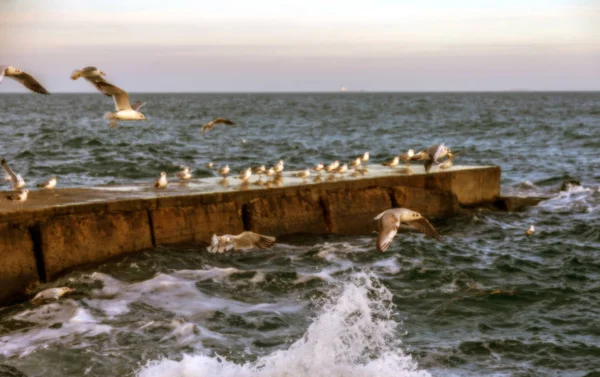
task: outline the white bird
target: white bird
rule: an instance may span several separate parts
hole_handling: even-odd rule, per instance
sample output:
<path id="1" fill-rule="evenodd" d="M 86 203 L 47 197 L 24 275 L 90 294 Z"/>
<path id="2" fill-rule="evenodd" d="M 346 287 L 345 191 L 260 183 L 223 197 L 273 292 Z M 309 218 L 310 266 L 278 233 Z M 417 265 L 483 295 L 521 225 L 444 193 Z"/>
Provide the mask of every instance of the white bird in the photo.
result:
<path id="1" fill-rule="evenodd" d="M 35 79 L 30 75 L 26 73 L 21 70 L 11 66 L 0 66 L 0 83 L 5 76 L 13 79 L 17 81 L 33 92 L 46 95 L 50 93 Z"/>
<path id="2" fill-rule="evenodd" d="M 526 236 L 530 236 L 534 234 L 535 230 L 534 225 L 530 225 L 528 229 L 525 233 Z"/>
<path id="3" fill-rule="evenodd" d="M 41 183 L 37 185 L 37 187 L 50 190 L 55 188 L 57 184 L 57 180 L 56 177 L 53 176 L 47 181 Z"/>
<path id="4" fill-rule="evenodd" d="M 228 119 L 224 118 L 217 118 L 207 123 L 202 126 L 202 136 L 204 136 L 205 132 L 214 128 L 214 126 L 218 124 L 234 125 L 236 124 L 232 121 Z"/>
<path id="5" fill-rule="evenodd" d="M 311 169 L 318 173 L 319 176 L 324 169 L 324 167 L 323 163 L 319 163 Z"/>
<path id="6" fill-rule="evenodd" d="M 337 160 L 325 167 L 326 172 L 329 173 L 335 173 L 339 167 L 340 165 L 338 160 Z"/>
<path id="7" fill-rule="evenodd" d="M 360 157 L 362 162 L 366 163 L 368 161 L 370 157 L 369 152 L 364 152 L 362 156 Z"/>
<path id="8" fill-rule="evenodd" d="M 284 168 L 284 162 L 283 160 L 279 160 L 279 162 L 274 166 L 274 170 L 276 174 L 280 175 L 283 172 Z"/>
<path id="9" fill-rule="evenodd" d="M 420 152 L 415 154 L 411 159 L 412 161 L 417 160 L 424 161 L 424 166 L 426 174 L 429 172 L 433 164 L 440 165 L 439 159 L 445 156 L 452 157 L 452 151 L 448 148 L 442 143 L 438 145 L 434 145 Z"/>
<path id="10" fill-rule="evenodd" d="M 245 182 L 246 182 L 251 178 L 252 172 L 252 168 L 248 168 L 244 170 L 243 170 L 240 176 L 235 177 Z"/>
<path id="11" fill-rule="evenodd" d="M 206 249 L 212 253 L 223 253 L 232 249 L 236 251 L 258 248 L 262 249 L 270 247 L 275 243 L 276 239 L 275 237 L 261 235 L 253 232 L 245 231 L 238 235 L 228 235 L 218 236 L 214 233 L 211 240 L 211 245 Z"/>
<path id="12" fill-rule="evenodd" d="M 298 172 L 293 175 L 295 177 L 302 178 L 304 183 L 305 181 L 306 183 L 306 178 L 310 176 L 310 169 L 305 169 L 305 170 Z"/>
<path id="13" fill-rule="evenodd" d="M 455 153 L 454 153 L 443 162 L 439 165 L 440 169 L 444 169 L 443 170 L 451 168 L 453 165 L 453 161 L 459 154 L 459 152 Z"/>
<path id="14" fill-rule="evenodd" d="M 182 170 L 178 172 L 174 175 L 175 177 L 180 179 L 181 180 L 187 180 L 191 179 L 192 175 L 188 166 L 184 166 Z"/>
<path id="15" fill-rule="evenodd" d="M 383 212 L 373 219 L 378 221 L 379 234 L 377 240 L 377 250 L 383 252 L 387 250 L 391 244 L 399 228 L 401 223 L 405 223 L 415 228 L 425 234 L 436 239 L 441 242 L 441 238 L 435 229 L 427 219 L 417 212 L 404 208 L 394 208 Z"/>
<path id="16" fill-rule="evenodd" d="M 270 168 L 269 168 L 265 174 L 267 177 L 271 177 L 275 175 L 276 173 L 274 168 L 272 167 Z"/>
<path id="17" fill-rule="evenodd" d="M 16 174 L 8 165 L 5 159 L 0 160 L 0 164 L 10 178 L 9 180 L 13 186 L 13 190 L 17 190 L 22 188 L 25 186 L 25 182 L 23 178 L 22 178 L 20 174 Z"/>
<path id="18" fill-rule="evenodd" d="M 218 173 L 224 178 L 226 178 L 230 171 L 230 169 L 228 165 L 225 165 L 225 166 L 218 169 Z"/>
<path id="19" fill-rule="evenodd" d="M 166 172 L 161 172 L 160 177 L 155 183 L 154 186 L 156 188 L 162 188 L 160 189 L 166 188 L 168 184 Z"/>
<path id="20" fill-rule="evenodd" d="M 27 200 L 29 191 L 30 190 L 24 189 L 20 191 L 15 195 L 11 195 L 7 196 L 7 199 L 18 202 L 24 202 Z"/>
<path id="21" fill-rule="evenodd" d="M 65 294 L 74 292 L 75 290 L 74 288 L 64 287 L 58 288 L 52 288 L 44 290 L 35 295 L 31 302 L 35 304 L 39 304 L 43 301 L 52 300 L 57 300 Z"/>
<path id="22" fill-rule="evenodd" d="M 107 83 L 105 79 L 101 76 L 106 76 L 106 73 L 97 68 L 98 67 L 89 66 L 83 68 L 79 70 L 75 70 L 71 75 L 71 80 L 76 80 L 81 77 L 82 77 L 93 85 L 97 89 L 105 95 L 108 96 L 112 96 L 109 94 L 104 92 L 101 88 L 102 83 Z"/>
<path id="23" fill-rule="evenodd" d="M 359 167 L 361 166 L 362 161 L 360 157 L 359 157 L 354 160 L 353 160 L 351 164 L 354 169 L 355 172 L 357 172 Z"/>
<path id="24" fill-rule="evenodd" d="M 348 165 L 346 164 L 344 164 L 340 166 L 336 171 L 338 174 L 343 175 L 348 171 Z"/>
<path id="25" fill-rule="evenodd" d="M 101 79 L 97 79 L 92 83 L 103 93 L 112 96 L 115 103 L 116 112 L 106 112 L 103 118 L 110 121 L 109 126 L 113 128 L 117 127 L 117 121 L 136 121 L 147 120 L 143 113 L 137 111 L 146 103 L 140 102 L 131 105 L 130 103 L 128 94 L 120 88 Z"/>
<path id="26" fill-rule="evenodd" d="M 205 166 L 206 168 L 211 169 L 212 169 L 214 165 L 212 161 L 210 161 L 206 163 Z"/>
<path id="27" fill-rule="evenodd" d="M 394 158 L 390 160 L 383 163 L 382 164 L 383 166 L 392 167 L 390 168 L 395 168 L 399 163 L 399 158 L 400 157 L 396 156 Z"/>
<path id="28" fill-rule="evenodd" d="M 254 173 L 258 174 L 259 178 L 259 180 L 261 179 L 263 174 L 265 174 L 267 169 L 266 169 L 265 165 L 260 165 L 262 166 L 256 167 L 254 169 Z"/>
<path id="29" fill-rule="evenodd" d="M 413 149 L 409 149 L 407 152 L 403 153 L 398 156 L 400 160 L 405 162 L 407 166 L 409 166 L 411 158 L 415 155 L 415 153 Z"/>

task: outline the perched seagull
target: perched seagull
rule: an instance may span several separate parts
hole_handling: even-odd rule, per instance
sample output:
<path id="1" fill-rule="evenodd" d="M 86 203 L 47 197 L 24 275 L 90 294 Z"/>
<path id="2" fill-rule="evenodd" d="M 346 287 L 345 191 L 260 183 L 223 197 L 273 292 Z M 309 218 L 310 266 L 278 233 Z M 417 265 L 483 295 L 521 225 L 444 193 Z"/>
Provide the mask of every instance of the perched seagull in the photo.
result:
<path id="1" fill-rule="evenodd" d="M 358 169 L 361 165 L 362 161 L 360 157 L 359 157 L 354 160 L 353 160 L 351 164 L 354 169 L 355 173 L 358 172 Z"/>
<path id="2" fill-rule="evenodd" d="M 381 164 L 384 166 L 387 166 L 393 168 L 395 168 L 399 163 L 399 157 L 397 156 L 391 160 L 387 161 Z"/>
<path id="3" fill-rule="evenodd" d="M 202 126 L 202 136 L 204 136 L 205 132 L 212 129 L 217 124 L 235 125 L 236 124 L 232 121 L 228 119 L 224 118 L 217 118 L 207 123 Z"/>
<path id="4" fill-rule="evenodd" d="M 268 177 L 274 177 L 272 176 L 276 175 L 275 169 L 272 167 L 270 168 L 269 168 L 265 174 Z"/>
<path id="5" fill-rule="evenodd" d="M 187 180 L 191 179 L 192 175 L 188 166 L 184 166 L 182 170 L 178 172 L 174 175 L 175 177 L 180 179 L 181 180 Z"/>
<path id="6" fill-rule="evenodd" d="M 528 229 L 525 233 L 525 236 L 530 236 L 534 234 L 535 230 L 534 225 L 530 225 Z"/>
<path id="7" fill-rule="evenodd" d="M 341 174 L 339 175 L 344 175 L 348 170 L 348 165 L 346 164 L 342 164 L 336 171 L 336 173 Z"/>
<path id="8" fill-rule="evenodd" d="M 167 187 L 168 183 L 167 178 L 167 176 L 165 172 L 161 172 L 160 177 L 155 183 L 154 186 L 155 188 L 159 188 L 163 189 Z"/>
<path id="9" fill-rule="evenodd" d="M 12 78 L 20 83 L 30 90 L 36 93 L 48 95 L 50 93 L 35 79 L 30 75 L 18 69 L 11 66 L 0 66 L 0 83 L 5 76 Z"/>
<path id="10" fill-rule="evenodd" d="M 364 152 L 364 153 L 360 158 L 363 163 L 364 163 L 368 162 L 370 155 L 369 157 L 369 152 Z"/>
<path id="11" fill-rule="evenodd" d="M 447 169 L 448 169 L 453 166 L 453 161 L 455 157 L 459 155 L 459 152 L 455 153 L 454 153 L 443 162 L 441 163 L 439 167 L 444 170 Z"/>
<path id="12" fill-rule="evenodd" d="M 254 169 L 254 173 L 258 174 L 260 180 L 262 179 L 262 175 L 266 173 L 266 169 L 265 165 L 260 165 L 262 166 L 256 167 Z"/>
<path id="13" fill-rule="evenodd" d="M 101 77 L 107 74 L 95 67 L 89 66 L 90 67 L 85 67 L 80 70 L 75 70 L 71 75 L 71 80 L 76 80 L 81 77 L 82 77 L 92 84 L 97 89 L 105 95 L 110 96 L 112 95 L 105 92 L 101 89 L 102 83 L 108 83 Z"/>
<path id="14" fill-rule="evenodd" d="M 16 174 L 8 165 L 5 159 L 0 160 L 0 164 L 10 178 L 9 181 L 10 181 L 12 185 L 14 190 L 20 189 L 24 187 L 25 186 L 25 182 L 21 176 L 20 174 Z"/>
<path id="15" fill-rule="evenodd" d="M 440 165 L 439 159 L 445 156 L 452 157 L 452 151 L 448 148 L 442 143 L 442 144 L 432 146 L 414 155 L 411 159 L 413 161 L 415 160 L 424 161 L 425 172 L 428 173 L 431 168 L 433 164 Z"/>
<path id="16" fill-rule="evenodd" d="M 52 288 L 44 290 L 35 295 L 31 302 L 37 305 L 43 301 L 52 300 L 57 300 L 65 294 L 74 292 L 75 290 L 74 288 L 64 287 L 58 288 Z"/>
<path id="17" fill-rule="evenodd" d="M 293 176 L 295 177 L 302 178 L 304 184 L 306 181 L 306 177 L 307 179 L 310 175 L 310 169 L 306 169 L 304 170 L 294 174 Z"/>
<path id="18" fill-rule="evenodd" d="M 110 120 L 109 126 L 112 128 L 117 128 L 117 121 L 134 121 L 147 120 L 145 116 L 140 112 L 138 110 L 146 104 L 142 102 L 138 102 L 132 105 L 130 103 L 128 94 L 123 90 L 101 79 L 97 79 L 93 82 L 102 93 L 112 96 L 115 103 L 116 113 L 108 112 L 104 115 L 104 119 Z"/>
<path id="19" fill-rule="evenodd" d="M 279 160 L 279 162 L 274 166 L 274 170 L 277 175 L 279 175 L 283 172 L 284 168 L 284 162 L 283 160 Z"/>
<path id="20" fill-rule="evenodd" d="M 373 219 L 378 221 L 379 234 L 377 240 L 377 250 L 383 252 L 387 250 L 391 244 L 399 228 L 401 223 L 407 223 L 421 232 L 442 242 L 441 238 L 429 221 L 420 214 L 414 211 L 404 208 L 395 208 L 384 211 Z"/>
<path id="21" fill-rule="evenodd" d="M 248 168 L 244 170 L 243 170 L 240 176 L 238 176 L 235 178 L 242 180 L 243 182 L 247 182 L 251 177 L 252 173 L 252 168 Z"/>
<path id="22" fill-rule="evenodd" d="M 50 190 L 55 188 L 57 184 L 57 180 L 55 176 L 54 176 L 49 179 L 49 180 L 44 182 L 37 185 L 37 187 Z"/>
<path id="23" fill-rule="evenodd" d="M 336 172 L 340 165 L 338 160 L 337 160 L 325 167 L 326 172 L 331 174 Z"/>
<path id="24" fill-rule="evenodd" d="M 313 167 L 312 170 L 314 170 L 319 176 L 324 169 L 324 167 L 323 163 L 319 163 Z"/>
<path id="25" fill-rule="evenodd" d="M 214 165 L 212 161 L 211 161 L 205 164 L 206 169 L 207 168 L 210 169 L 212 169 Z"/>
<path id="26" fill-rule="evenodd" d="M 225 165 L 225 166 L 218 169 L 218 173 L 224 178 L 226 178 L 230 171 L 230 169 L 228 165 Z"/>
<path id="27" fill-rule="evenodd" d="M 11 195 L 7 196 L 7 199 L 18 202 L 24 202 L 27 200 L 29 191 L 30 190 L 24 189 L 22 190 L 21 190 L 15 195 Z"/>
<path id="28" fill-rule="evenodd" d="M 261 235 L 250 231 L 245 231 L 238 235 L 228 235 L 218 236 L 214 233 L 211 240 L 211 245 L 206 249 L 212 253 L 223 253 L 232 249 L 236 251 L 241 250 L 245 250 L 257 248 L 261 248 L 262 249 L 270 247 L 275 243 L 276 239 L 275 237 Z"/>
<path id="29" fill-rule="evenodd" d="M 415 154 L 413 149 L 409 149 L 406 153 L 403 153 L 398 156 L 400 160 L 405 162 L 407 166 L 407 168 L 410 164 L 410 161 L 411 159 Z"/>

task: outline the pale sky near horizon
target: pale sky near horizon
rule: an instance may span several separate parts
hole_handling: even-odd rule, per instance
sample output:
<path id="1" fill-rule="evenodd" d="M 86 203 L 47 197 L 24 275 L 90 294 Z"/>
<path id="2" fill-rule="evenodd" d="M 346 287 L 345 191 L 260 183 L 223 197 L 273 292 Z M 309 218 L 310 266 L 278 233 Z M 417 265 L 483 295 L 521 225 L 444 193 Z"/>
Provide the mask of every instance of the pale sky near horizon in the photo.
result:
<path id="1" fill-rule="evenodd" d="M 319 1 L 245 0 L 202 1 L 182 0 L 109 0 L 93 1 L 71 0 L 0 0 L 0 64 L 14 65 L 34 75 L 52 92 L 93 92 L 89 84 L 68 79 L 72 69 L 94 64 L 107 72 L 110 81 L 131 92 L 300 91 L 337 91 L 342 86 L 370 91 L 470 91 L 523 89 L 536 90 L 600 90 L 600 0 L 504 0 L 500 1 L 450 0 L 405 1 L 401 0 L 323 0 Z M 5 79 L 0 85 L 0 92 L 22 91 L 18 84 Z"/>

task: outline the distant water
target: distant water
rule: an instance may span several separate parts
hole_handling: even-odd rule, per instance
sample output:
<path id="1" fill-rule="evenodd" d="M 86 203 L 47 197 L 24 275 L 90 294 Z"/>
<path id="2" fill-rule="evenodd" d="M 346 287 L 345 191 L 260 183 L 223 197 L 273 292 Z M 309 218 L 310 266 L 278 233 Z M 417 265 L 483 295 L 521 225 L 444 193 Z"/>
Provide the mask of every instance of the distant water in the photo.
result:
<path id="1" fill-rule="evenodd" d="M 16 366 L 32 376 L 265 376 L 593 376 L 600 372 L 600 158 L 600 93 L 402 94 L 340 94 L 133 94 L 131 99 L 149 102 L 143 109 L 149 122 L 122 123 L 117 130 L 109 129 L 101 115 L 112 108 L 110 100 L 98 95 L 0 95 L 0 152 L 32 184 L 55 173 L 63 186 L 153 181 L 160 171 L 174 172 L 182 163 L 196 167 L 196 177 L 211 176 L 203 162 L 228 163 L 236 170 L 260 163 L 274 163 L 282 157 L 291 170 L 321 161 L 347 160 L 369 149 L 375 162 L 410 148 L 418 149 L 442 141 L 461 153 L 456 163 L 501 165 L 503 172 L 503 192 L 520 195 L 546 195 L 552 198 L 523 213 L 482 213 L 435 223 L 447 242 L 442 245 L 414 233 L 401 233 L 386 254 L 374 253 L 374 236 L 287 237 L 272 249 L 237 255 L 209 255 L 197 246 L 159 248 L 67 275 L 54 284 L 76 287 L 76 293 L 61 302 L 37 307 L 26 303 L 0 309 L 0 363 Z M 239 127 L 217 127 L 202 138 L 199 125 L 219 115 L 238 121 Z M 558 188 L 565 179 L 578 179 L 582 185 L 562 192 Z M 537 233 L 528 239 L 521 235 L 530 223 L 536 224 Z"/>

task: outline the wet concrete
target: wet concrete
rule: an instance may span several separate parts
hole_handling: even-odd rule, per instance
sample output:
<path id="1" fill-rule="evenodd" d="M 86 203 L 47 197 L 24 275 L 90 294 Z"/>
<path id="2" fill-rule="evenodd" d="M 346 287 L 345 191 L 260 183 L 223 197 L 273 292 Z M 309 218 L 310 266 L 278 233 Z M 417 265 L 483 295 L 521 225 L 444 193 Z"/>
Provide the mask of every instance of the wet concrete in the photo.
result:
<path id="1" fill-rule="evenodd" d="M 280 179 L 258 182 L 258 177 L 253 177 L 248 185 L 233 177 L 223 180 L 219 177 L 195 179 L 181 185 L 173 177 L 165 190 L 153 189 L 153 183 L 129 185 L 31 191 L 26 203 L 15 203 L 0 195 L 0 275 L 0 302 L 23 297 L 27 285 L 40 281 L 48 281 L 77 266 L 101 262 L 118 255 L 139 251 L 163 244 L 186 243 L 208 243 L 212 233 L 234 233 L 251 230 L 275 236 L 299 233 L 322 234 L 368 234 L 375 230 L 374 216 L 388 208 L 402 206 L 416 210 L 431 218 L 452 216 L 462 213 L 462 208 L 498 202 L 500 190 L 500 167 L 456 166 L 444 171 L 425 174 L 422 166 L 412 165 L 410 173 L 403 167 L 393 169 L 371 164 L 365 174 L 348 174 L 344 176 L 316 178 L 314 174 L 305 181 L 286 171 Z"/>

